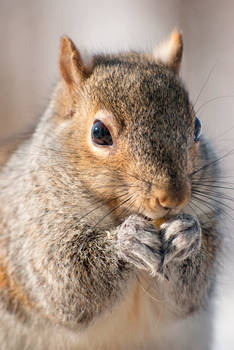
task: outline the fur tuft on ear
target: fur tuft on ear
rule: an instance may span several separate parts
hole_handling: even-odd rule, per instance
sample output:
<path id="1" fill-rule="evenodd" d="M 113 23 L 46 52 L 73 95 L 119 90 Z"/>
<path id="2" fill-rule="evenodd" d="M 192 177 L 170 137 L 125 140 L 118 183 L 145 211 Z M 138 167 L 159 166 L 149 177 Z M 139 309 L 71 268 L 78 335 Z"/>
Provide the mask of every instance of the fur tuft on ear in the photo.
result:
<path id="1" fill-rule="evenodd" d="M 183 46 L 183 41 L 181 32 L 175 29 L 167 40 L 163 42 L 156 47 L 153 53 L 153 55 L 157 62 L 161 63 L 167 66 L 171 69 L 176 73 L 179 73 L 182 58 Z"/>
<path id="2" fill-rule="evenodd" d="M 59 63 L 60 71 L 63 79 L 67 84 L 70 88 L 74 88 L 75 85 L 80 85 L 89 75 L 88 69 L 86 69 L 79 52 L 76 48 L 73 42 L 68 37 L 64 36 L 61 40 Z"/>

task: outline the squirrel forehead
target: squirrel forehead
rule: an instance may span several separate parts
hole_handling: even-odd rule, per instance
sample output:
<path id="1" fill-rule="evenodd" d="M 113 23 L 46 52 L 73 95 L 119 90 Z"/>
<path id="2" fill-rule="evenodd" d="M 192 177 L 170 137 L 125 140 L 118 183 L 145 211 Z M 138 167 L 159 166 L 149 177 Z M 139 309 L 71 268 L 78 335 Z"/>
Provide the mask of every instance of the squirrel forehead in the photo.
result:
<path id="1" fill-rule="evenodd" d="M 178 118 L 187 119 L 191 119 L 189 111 L 189 102 L 188 95 L 179 78 L 171 70 L 148 59 L 142 55 L 133 54 L 128 56 L 104 57 L 98 59 L 92 75 L 88 80 L 87 87 L 92 101 L 95 101 L 101 107 L 111 111 L 116 117 L 124 120 L 127 118 L 133 121 L 140 118 L 146 118 L 150 113 L 150 116 L 154 115 L 155 118 L 163 118 L 176 114 Z"/>
<path id="2" fill-rule="evenodd" d="M 150 165 L 151 172 L 163 167 L 175 174 L 180 167 L 182 172 L 186 167 L 186 159 L 188 139 L 193 133 L 192 129 L 193 121 L 188 95 L 177 75 L 167 68 L 152 61 L 149 61 L 141 56 L 137 59 L 137 55 L 134 56 L 109 58 L 104 59 L 97 64 L 92 75 L 91 74 L 88 90 L 92 101 L 96 101 L 96 105 L 101 109 L 110 111 L 123 127 L 124 137 L 128 139 L 128 148 L 135 160 L 141 162 L 143 158 L 145 163 Z M 176 167 L 174 170 L 175 162 L 173 160 L 178 159 Z M 178 157 L 178 149 L 181 153 L 179 160 Z"/>

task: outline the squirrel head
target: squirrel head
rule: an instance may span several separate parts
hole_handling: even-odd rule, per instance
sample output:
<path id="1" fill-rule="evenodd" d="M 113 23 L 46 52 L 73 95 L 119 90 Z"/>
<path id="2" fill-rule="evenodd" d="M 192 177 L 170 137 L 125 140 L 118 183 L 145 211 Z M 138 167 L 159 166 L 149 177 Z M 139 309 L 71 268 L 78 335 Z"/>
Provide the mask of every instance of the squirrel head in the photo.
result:
<path id="1" fill-rule="evenodd" d="M 64 123 L 63 140 L 70 162 L 76 170 L 79 179 L 92 195 L 101 201 L 105 202 L 116 217 L 124 217 L 133 212 L 152 218 L 162 217 L 168 213 L 177 213 L 189 203 L 191 192 L 191 175 L 199 148 L 199 138 L 196 118 L 187 93 L 178 75 L 182 56 L 182 34 L 175 30 L 168 40 L 159 45 L 151 55 L 139 53 L 125 53 L 117 55 L 94 55 L 91 67 L 86 66 L 72 41 L 66 37 L 62 38 L 60 57 L 60 68 L 62 79 L 58 89 L 58 96 L 56 106 L 59 123 Z"/>

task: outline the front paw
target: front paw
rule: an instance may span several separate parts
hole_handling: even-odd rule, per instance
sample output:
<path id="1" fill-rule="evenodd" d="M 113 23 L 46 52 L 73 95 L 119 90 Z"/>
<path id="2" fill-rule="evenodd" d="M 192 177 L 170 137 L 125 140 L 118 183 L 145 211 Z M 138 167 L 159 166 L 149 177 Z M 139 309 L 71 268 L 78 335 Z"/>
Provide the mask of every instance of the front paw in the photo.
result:
<path id="1" fill-rule="evenodd" d="M 120 258 L 125 261 L 133 265 L 138 269 L 144 270 L 148 272 L 154 277 L 157 273 L 162 259 L 161 242 L 159 235 L 159 232 L 155 226 L 151 223 L 147 221 L 143 218 L 136 215 L 130 215 L 117 230 L 117 253 Z"/>
<path id="2" fill-rule="evenodd" d="M 162 265 L 166 265 L 171 261 L 182 261 L 192 255 L 200 248 L 201 242 L 201 228 L 199 222 L 196 218 L 191 215 L 185 214 L 180 214 L 161 225 L 160 230 L 161 237 L 162 241 L 163 253 Z"/>

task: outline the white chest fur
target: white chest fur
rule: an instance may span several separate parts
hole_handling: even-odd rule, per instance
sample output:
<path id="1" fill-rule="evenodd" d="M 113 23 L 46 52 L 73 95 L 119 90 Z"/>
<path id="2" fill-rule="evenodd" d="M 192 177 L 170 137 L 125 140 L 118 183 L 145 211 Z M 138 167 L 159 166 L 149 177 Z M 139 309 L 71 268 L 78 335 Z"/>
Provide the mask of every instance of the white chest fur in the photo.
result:
<path id="1" fill-rule="evenodd" d="M 94 324 L 84 331 L 75 333 L 57 326 L 42 328 L 23 326 L 17 322 L 13 316 L 7 316 L 0 319 L 0 336 L 1 350 L 86 350 L 198 350 L 208 350 L 211 342 L 209 335 L 210 333 L 210 321 L 208 313 L 203 312 L 191 318 L 181 321 L 175 321 L 169 320 L 164 311 L 163 304 L 165 303 L 156 296 L 152 296 L 139 282 L 134 282 L 120 303 L 115 306 L 110 313 L 107 313 L 98 319 Z"/>

